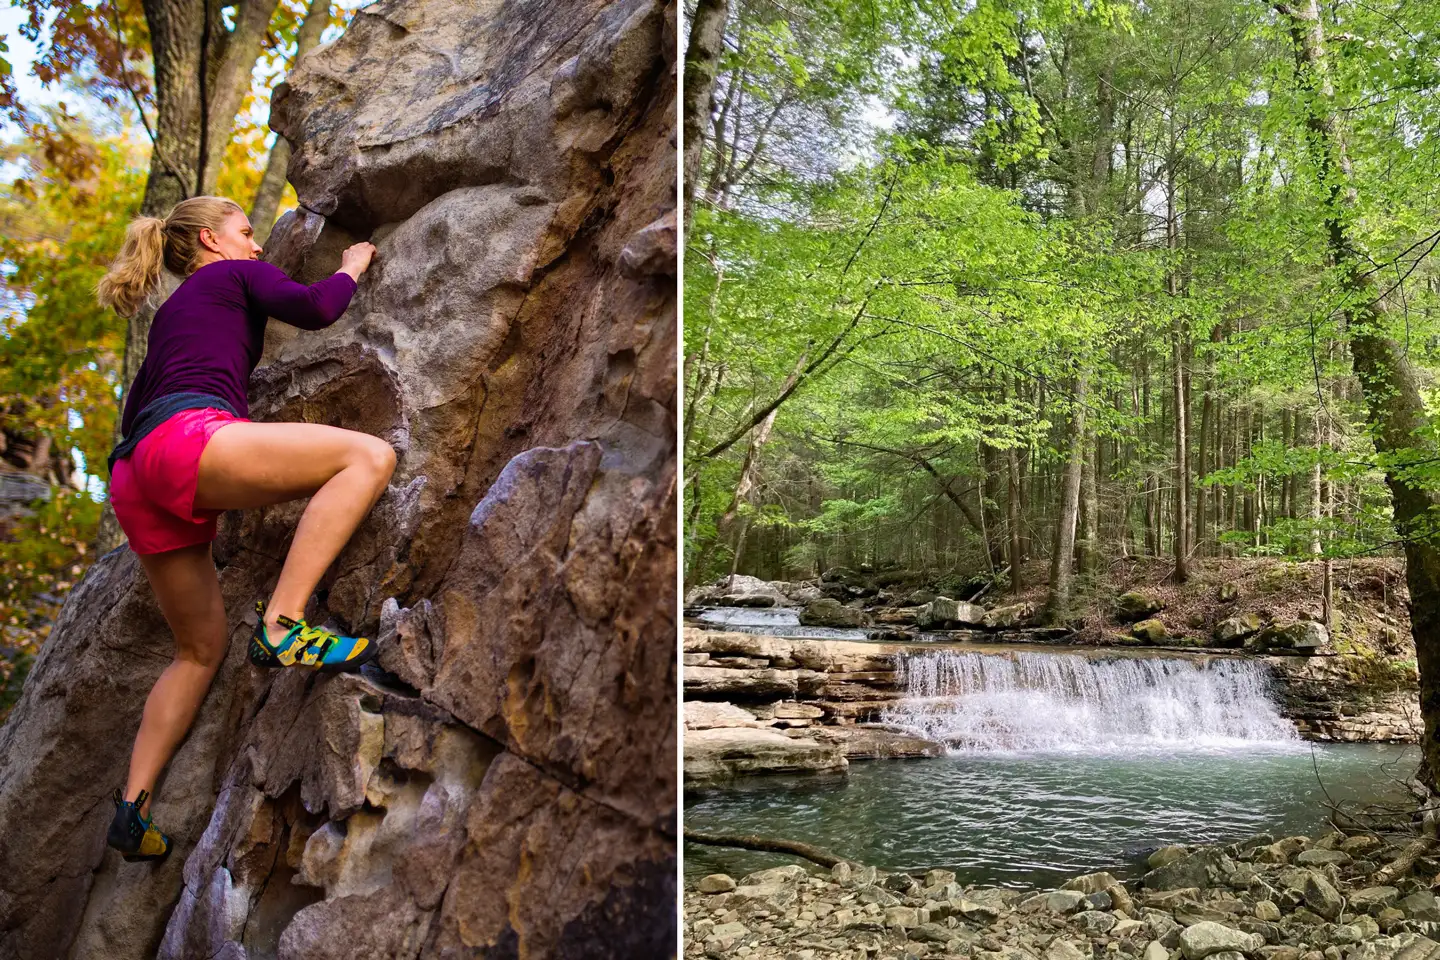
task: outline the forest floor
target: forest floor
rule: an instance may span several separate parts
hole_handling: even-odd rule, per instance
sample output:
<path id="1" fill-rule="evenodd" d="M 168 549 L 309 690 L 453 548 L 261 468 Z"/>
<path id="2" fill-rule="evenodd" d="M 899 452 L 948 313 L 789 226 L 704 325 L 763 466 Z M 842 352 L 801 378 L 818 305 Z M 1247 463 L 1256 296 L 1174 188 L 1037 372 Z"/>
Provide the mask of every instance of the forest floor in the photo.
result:
<path id="1" fill-rule="evenodd" d="M 1126 558 L 1112 562 L 1101 576 L 1078 582 L 1074 617 L 1080 621 L 1079 642 L 1102 643 L 1110 636 L 1127 633 L 1130 626 L 1115 619 L 1116 600 L 1127 591 L 1143 591 L 1165 604 L 1154 616 L 1164 622 L 1170 636 L 1208 638 L 1221 620 L 1254 611 L 1265 623 L 1323 619 L 1324 564 L 1319 561 L 1299 562 L 1276 558 L 1209 558 L 1193 560 L 1190 578 L 1182 585 L 1173 580 L 1174 561 L 1156 558 Z M 1404 560 L 1397 558 L 1364 558 L 1331 561 L 1334 605 L 1332 623 L 1334 643 L 1338 652 L 1377 655 L 1403 660 L 1415 657 L 1409 622 Z M 1046 598 L 1047 565 L 1043 560 L 1025 565 L 1020 592 L 982 597 L 987 603 L 999 604 L 1028 601 L 1042 607 Z M 1238 595 L 1233 601 L 1222 600 L 1221 587 L 1233 583 Z"/>

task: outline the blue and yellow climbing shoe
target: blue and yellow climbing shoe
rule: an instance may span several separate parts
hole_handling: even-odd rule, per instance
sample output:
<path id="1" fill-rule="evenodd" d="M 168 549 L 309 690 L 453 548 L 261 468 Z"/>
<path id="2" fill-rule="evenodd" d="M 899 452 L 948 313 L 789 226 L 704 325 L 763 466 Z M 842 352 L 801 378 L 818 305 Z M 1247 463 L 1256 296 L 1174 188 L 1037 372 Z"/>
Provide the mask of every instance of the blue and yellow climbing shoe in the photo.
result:
<path id="1" fill-rule="evenodd" d="M 354 671 L 374 657 L 378 651 L 377 645 L 369 639 L 340 636 L 323 629 L 309 626 L 304 620 L 295 621 L 283 615 L 277 616 L 277 622 L 288 631 L 277 645 L 272 645 L 266 635 L 264 601 L 256 601 L 257 622 L 249 647 L 249 657 L 252 663 L 263 668 L 275 668 L 291 666 L 305 666 L 329 672 Z"/>
<path id="2" fill-rule="evenodd" d="M 152 818 L 143 817 L 140 812 L 148 795 L 147 791 L 142 790 L 134 802 L 125 802 L 121 792 L 118 788 L 112 797 L 117 809 L 107 836 L 107 843 L 121 852 L 126 862 L 155 861 L 164 859 L 170 851 L 171 839 L 154 826 Z"/>

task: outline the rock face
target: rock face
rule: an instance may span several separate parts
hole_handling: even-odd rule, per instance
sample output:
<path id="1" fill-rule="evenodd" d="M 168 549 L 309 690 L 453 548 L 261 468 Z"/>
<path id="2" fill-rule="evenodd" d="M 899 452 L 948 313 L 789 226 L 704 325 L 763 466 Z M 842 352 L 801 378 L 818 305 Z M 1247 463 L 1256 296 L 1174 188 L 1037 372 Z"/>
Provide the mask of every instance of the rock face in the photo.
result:
<path id="1" fill-rule="evenodd" d="M 312 960 L 364 957 L 661 956 L 675 943 L 675 775 L 675 62 L 676 5 L 648 0 L 587 0 L 545 9 L 524 0 L 478 6 L 449 0 L 378 0 L 357 13 L 343 38 L 311 52 L 273 96 L 272 123 L 294 147 L 289 173 L 302 205 L 275 226 L 265 257 L 306 282 L 335 270 L 342 247 L 369 238 L 380 251 L 344 318 L 322 333 L 270 325 L 264 363 L 252 382 L 251 418 L 331 423 L 383 436 L 400 454 L 392 484 L 320 585 L 307 616 L 380 638 L 387 677 L 259 673 L 244 658 L 254 599 L 269 594 L 302 505 L 225 515 L 215 551 L 234 644 L 194 727 L 158 787 L 154 815 L 177 844 L 166 863 L 124 865 L 103 839 L 147 690 L 170 657 L 170 635 L 136 560 L 125 546 L 99 559 L 72 593 L 0 738 L 0 817 L 13 827 L 0 834 L 0 958 L 18 960 L 181 958 Z"/>

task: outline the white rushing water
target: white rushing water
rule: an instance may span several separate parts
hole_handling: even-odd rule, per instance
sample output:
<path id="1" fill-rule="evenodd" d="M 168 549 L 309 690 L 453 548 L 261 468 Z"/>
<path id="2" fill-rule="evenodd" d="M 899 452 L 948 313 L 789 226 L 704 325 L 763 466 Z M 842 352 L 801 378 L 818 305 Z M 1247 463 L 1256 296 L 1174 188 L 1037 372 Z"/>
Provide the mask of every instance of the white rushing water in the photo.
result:
<path id="1" fill-rule="evenodd" d="M 1291 723 L 1281 716 L 1270 694 L 1268 678 L 1262 666 L 1250 661 L 1139 657 L 1092 658 L 1073 654 L 1019 652 L 1003 654 L 946 651 L 899 657 L 897 679 L 906 696 L 884 712 L 882 721 L 965 752 L 1122 751 L 1300 746 L 1302 742 Z"/>
<path id="2" fill-rule="evenodd" d="M 800 623 L 797 609 L 780 607 L 766 608 L 719 607 L 702 610 L 698 619 L 704 622 L 732 626 L 755 626 L 798 627 Z"/>
<path id="3" fill-rule="evenodd" d="M 865 630 L 849 628 L 809 627 L 800 625 L 799 610 L 792 608 L 756 608 L 718 607 L 701 611 L 698 618 L 703 622 L 723 626 L 728 630 L 739 632 L 795 638 L 865 640 L 867 635 Z"/>

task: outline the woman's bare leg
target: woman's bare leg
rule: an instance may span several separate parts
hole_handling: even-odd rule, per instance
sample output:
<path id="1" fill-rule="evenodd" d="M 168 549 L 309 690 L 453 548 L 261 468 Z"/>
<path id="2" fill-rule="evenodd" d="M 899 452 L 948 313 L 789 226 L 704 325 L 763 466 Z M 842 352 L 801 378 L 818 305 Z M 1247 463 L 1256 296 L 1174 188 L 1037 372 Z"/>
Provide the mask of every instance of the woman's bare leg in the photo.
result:
<path id="1" fill-rule="evenodd" d="M 153 794 L 155 781 L 185 736 L 226 653 L 228 639 L 225 612 L 209 543 L 139 557 L 176 641 L 175 659 L 162 673 L 149 694 L 134 745 L 124 797 L 133 802 L 142 789 Z M 149 800 L 140 811 L 148 816 Z"/>
<path id="2" fill-rule="evenodd" d="M 395 453 L 387 442 L 367 434 L 319 424 L 242 422 L 227 425 L 212 436 L 200 459 L 195 506 L 210 509 L 248 509 L 310 497 L 265 613 L 272 642 L 284 634 L 274 621 L 280 614 L 299 620 L 316 585 L 384 490 L 395 468 Z"/>

